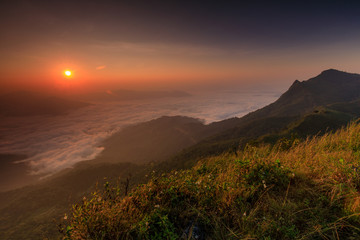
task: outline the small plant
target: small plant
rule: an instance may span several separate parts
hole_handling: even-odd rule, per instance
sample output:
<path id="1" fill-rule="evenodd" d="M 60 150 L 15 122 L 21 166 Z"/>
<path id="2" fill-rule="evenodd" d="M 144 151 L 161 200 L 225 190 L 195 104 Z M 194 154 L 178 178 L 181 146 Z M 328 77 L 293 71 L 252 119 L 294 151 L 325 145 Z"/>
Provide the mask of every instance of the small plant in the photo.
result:
<path id="1" fill-rule="evenodd" d="M 147 215 L 139 222 L 138 227 L 138 232 L 141 239 L 148 239 L 159 240 L 166 239 L 173 240 L 178 239 L 179 236 L 175 233 L 175 229 L 174 225 L 169 219 L 167 214 L 157 209 L 154 211 L 149 215 Z"/>
<path id="2" fill-rule="evenodd" d="M 245 175 L 245 179 L 248 185 L 252 185 L 258 187 L 262 186 L 263 188 L 272 187 L 277 190 L 283 188 L 287 186 L 290 180 L 290 170 L 286 169 L 281 166 L 280 161 L 275 163 L 268 164 L 262 163 L 256 165 L 256 166 L 252 167 L 250 171 Z"/>

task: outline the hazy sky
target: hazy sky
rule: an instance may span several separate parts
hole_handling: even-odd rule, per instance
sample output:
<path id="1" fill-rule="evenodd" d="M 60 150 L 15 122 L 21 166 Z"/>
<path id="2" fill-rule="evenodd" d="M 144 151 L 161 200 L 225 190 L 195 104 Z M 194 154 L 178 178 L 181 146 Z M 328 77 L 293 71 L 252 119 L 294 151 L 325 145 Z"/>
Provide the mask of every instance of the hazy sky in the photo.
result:
<path id="1" fill-rule="evenodd" d="M 3 90 L 9 87 L 44 89 L 72 90 L 160 86 L 165 87 L 175 87 L 189 85 L 209 85 L 213 84 L 264 87 L 288 87 L 295 79 L 304 80 L 316 75 L 328 68 L 360 73 L 360 4 L 348 3 L 344 1 L 324 1 L 316 3 L 312 1 L 285 1 L 281 2 L 269 1 L 178 1 L 174 0 L 160 1 L 153 0 L 133 1 L 66 1 L 20 1 L 14 0 L 0 5 L 0 86 Z M 64 77 L 64 70 L 72 70 L 72 78 Z"/>

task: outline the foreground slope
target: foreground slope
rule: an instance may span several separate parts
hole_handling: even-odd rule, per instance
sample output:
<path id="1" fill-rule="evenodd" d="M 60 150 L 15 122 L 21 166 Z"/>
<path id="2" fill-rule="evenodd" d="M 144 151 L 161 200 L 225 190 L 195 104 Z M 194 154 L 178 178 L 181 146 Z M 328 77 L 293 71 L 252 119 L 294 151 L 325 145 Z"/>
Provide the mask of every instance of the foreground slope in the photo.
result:
<path id="1" fill-rule="evenodd" d="M 96 191 L 92 197 L 75 206 L 71 217 L 63 231 L 65 239 L 177 239 L 181 237 L 203 239 L 360 239 L 360 177 L 359 173 L 360 161 L 360 124 L 351 124 L 350 126 L 333 134 L 328 134 L 302 142 L 294 141 L 289 150 L 285 150 L 283 143 L 273 146 L 254 147 L 248 146 L 244 150 L 235 154 L 230 153 L 203 159 L 194 167 L 188 170 L 174 171 L 169 174 L 153 177 L 151 181 L 139 187 L 125 197 L 119 197 L 116 187 L 106 186 L 103 192 Z"/>
<path id="2" fill-rule="evenodd" d="M 104 142 L 105 150 L 97 159 L 78 163 L 73 168 L 67 169 L 33 185 L 11 191 L 0 193 L 0 239 L 40 239 L 45 238 L 58 239 L 57 222 L 72 204 L 91 192 L 97 182 L 101 185 L 106 177 L 107 181 L 122 182 L 129 178 L 131 187 L 149 180 L 144 176 L 157 167 L 146 163 L 165 160 L 169 156 L 203 138 L 205 125 L 199 120 L 187 117 L 173 116 L 175 117 L 162 117 L 158 119 L 127 127 Z"/>

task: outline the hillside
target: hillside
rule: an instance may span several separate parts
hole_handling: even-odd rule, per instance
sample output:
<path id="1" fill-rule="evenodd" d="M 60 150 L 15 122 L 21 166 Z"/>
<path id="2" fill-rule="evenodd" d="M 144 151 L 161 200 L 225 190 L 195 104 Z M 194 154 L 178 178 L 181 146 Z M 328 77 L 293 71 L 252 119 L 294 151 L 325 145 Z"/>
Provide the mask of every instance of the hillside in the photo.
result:
<path id="1" fill-rule="evenodd" d="M 44 115 L 58 115 L 65 114 L 73 110 L 84 107 L 89 105 L 88 103 L 60 98 L 36 93 L 23 91 L 18 91 L 20 92 L 16 92 L 5 94 L 0 96 L 0 115 L 7 116 L 19 116 L 23 117 L 27 116 Z"/>
<path id="2" fill-rule="evenodd" d="M 143 123 L 128 127 L 113 135 L 104 141 L 102 145 L 105 149 L 97 159 L 100 162 L 121 162 L 144 163 L 164 161 L 165 160 L 181 150 L 198 142 L 207 136 L 206 127 L 200 120 L 191 118 L 179 116 L 174 116 L 172 117 L 163 117 Z"/>
<path id="3" fill-rule="evenodd" d="M 360 177 L 358 170 L 360 163 L 358 157 L 360 149 L 360 124 L 354 124 L 337 132 L 308 140 L 302 143 L 295 142 L 289 150 L 282 150 L 281 144 L 273 146 L 248 147 L 234 155 L 230 153 L 203 159 L 189 170 L 174 171 L 166 175 L 154 176 L 151 181 L 135 189 L 127 197 L 121 197 L 116 194 L 116 189 L 108 186 L 102 192 L 98 191 L 90 198 L 75 206 L 64 229 L 64 237 L 71 239 L 177 239 L 182 236 L 189 240 L 192 236 L 197 239 L 271 239 L 358 239 L 360 235 L 360 198 L 359 189 Z"/>
<path id="4" fill-rule="evenodd" d="M 0 239 L 59 239 L 59 233 L 57 229 L 58 222 L 73 203 L 77 202 L 85 196 L 87 196 L 96 189 L 97 182 L 101 186 L 105 181 L 118 182 L 124 181 L 131 174 L 130 188 L 147 180 L 144 176 L 149 172 L 148 168 L 129 163 L 105 164 L 90 164 L 83 162 L 73 169 L 69 169 L 46 181 L 43 181 L 35 185 L 29 186 L 19 189 L 6 192 L 0 192 Z"/>
<path id="5" fill-rule="evenodd" d="M 360 98 L 360 75 L 336 70 L 334 69 L 330 69 L 324 71 L 317 76 L 301 82 L 296 80 L 285 93 L 281 95 L 279 99 L 273 103 L 265 107 L 247 115 L 243 119 L 243 120 L 259 119 L 259 118 L 279 116 L 296 116 L 304 114 L 312 110 L 316 107 L 342 102 L 350 102 Z"/>
<path id="6" fill-rule="evenodd" d="M 342 126 L 346 125 L 352 119 L 359 117 L 360 111 L 358 104 L 360 97 L 360 75 L 336 70 L 330 69 L 324 71 L 317 76 L 301 82 L 297 80 L 293 83 L 287 91 L 281 95 L 279 99 L 265 107 L 250 113 L 241 118 L 236 118 L 232 119 L 231 124 L 226 120 L 210 124 L 208 129 L 214 128 L 223 128 L 222 132 L 216 132 L 209 137 L 173 157 L 172 161 L 179 166 L 190 166 L 195 162 L 188 159 L 196 159 L 200 157 L 209 156 L 245 146 L 250 141 L 257 141 L 257 139 L 265 139 L 273 143 L 283 136 L 288 136 L 292 133 L 299 134 L 299 137 L 316 134 L 327 129 L 335 130 Z M 331 114 L 324 115 L 325 111 L 318 111 L 320 107 L 326 107 L 337 112 L 337 115 Z M 290 129 L 300 124 L 300 122 L 307 123 L 306 129 L 300 127 L 296 129 Z M 314 110 L 319 112 L 314 115 Z"/>

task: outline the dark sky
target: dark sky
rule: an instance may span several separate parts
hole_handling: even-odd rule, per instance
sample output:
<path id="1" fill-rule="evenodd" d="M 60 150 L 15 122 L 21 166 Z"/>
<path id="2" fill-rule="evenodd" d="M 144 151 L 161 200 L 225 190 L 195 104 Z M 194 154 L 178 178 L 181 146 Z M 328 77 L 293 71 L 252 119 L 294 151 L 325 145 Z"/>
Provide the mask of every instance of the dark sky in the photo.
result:
<path id="1" fill-rule="evenodd" d="M 287 1 L 281 2 L 265 1 L 94 1 L 9 1 L 1 3 L 0 22 L 1 26 L 0 53 L 0 71 L 3 72 L 0 81 L 7 85 L 36 86 L 56 86 L 80 88 L 87 86 L 104 85 L 157 83 L 162 84 L 185 82 L 213 83 L 219 81 L 228 83 L 268 85 L 287 85 L 296 78 L 308 78 L 328 68 L 333 68 L 353 72 L 360 72 L 360 68 L 357 64 L 360 59 L 360 4 L 341 1 Z M 65 69 L 73 71 L 73 80 L 65 79 L 62 74 Z"/>

